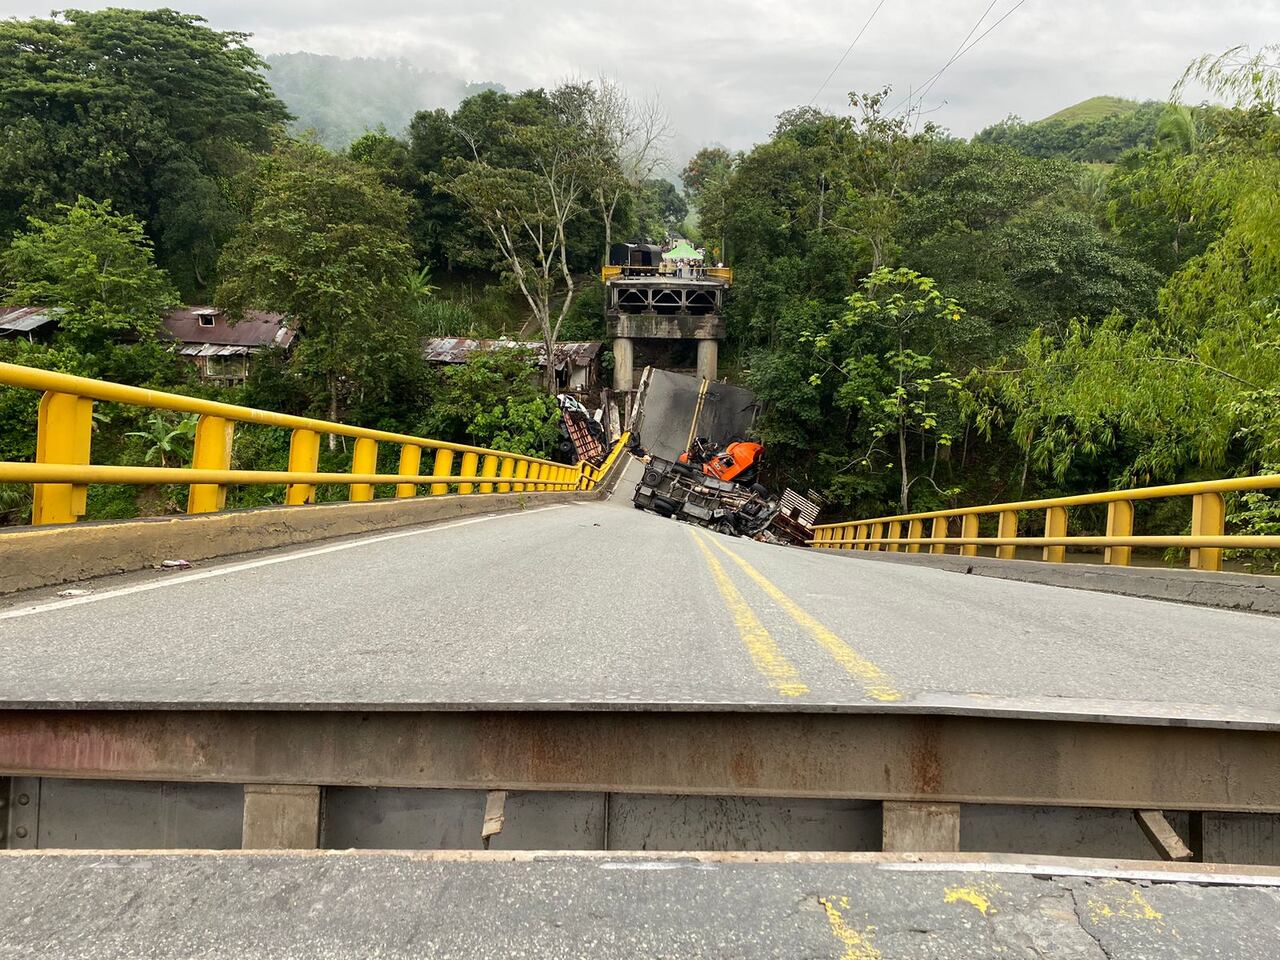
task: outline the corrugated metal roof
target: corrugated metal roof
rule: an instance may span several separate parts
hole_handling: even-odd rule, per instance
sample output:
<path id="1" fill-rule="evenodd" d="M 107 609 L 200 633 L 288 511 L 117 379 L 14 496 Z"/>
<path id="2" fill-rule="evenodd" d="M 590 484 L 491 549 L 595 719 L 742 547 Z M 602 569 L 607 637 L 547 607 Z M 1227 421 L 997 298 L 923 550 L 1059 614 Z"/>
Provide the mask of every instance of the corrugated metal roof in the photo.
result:
<path id="1" fill-rule="evenodd" d="M 245 312 L 242 319 L 234 322 L 216 308 L 207 306 L 186 306 L 170 312 L 163 320 L 163 324 L 170 337 L 187 345 L 200 344 L 233 345 L 248 348 L 245 352 L 275 345 L 288 348 L 294 337 L 294 332 L 286 326 L 282 314 L 250 310 Z M 201 316 L 213 319 L 212 325 L 202 325 Z"/>
<path id="2" fill-rule="evenodd" d="M 0 334 L 7 333 L 28 333 L 56 320 L 60 309 L 44 307 L 0 307 Z"/>
<path id="3" fill-rule="evenodd" d="M 518 341 L 506 339 L 428 338 L 422 342 L 424 358 L 429 362 L 444 363 L 463 363 L 472 352 L 489 351 L 506 348 L 523 348 L 534 352 L 538 366 L 545 366 L 546 358 L 545 345 L 539 341 Z M 556 370 L 562 369 L 568 364 L 578 367 L 587 367 L 596 359 L 604 344 L 594 341 L 557 343 L 554 352 Z"/>
<path id="4" fill-rule="evenodd" d="M 182 347 L 178 352 L 184 356 L 204 357 L 221 356 L 247 355 L 255 351 L 249 346 L 235 345 L 203 344 L 189 344 Z"/>

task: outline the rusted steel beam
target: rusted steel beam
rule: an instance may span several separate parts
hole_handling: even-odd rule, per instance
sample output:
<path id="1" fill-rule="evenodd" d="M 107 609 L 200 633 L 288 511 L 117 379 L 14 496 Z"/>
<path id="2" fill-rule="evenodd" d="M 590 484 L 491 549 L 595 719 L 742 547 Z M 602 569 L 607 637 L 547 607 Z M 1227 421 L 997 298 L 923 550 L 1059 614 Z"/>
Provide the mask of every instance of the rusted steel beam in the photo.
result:
<path id="1" fill-rule="evenodd" d="M 527 790 L 559 790 L 1067 805 L 1139 809 L 1280 812 L 1280 732 L 944 715 L 522 711 L 429 712 L 259 711 L 76 711 L 0 710 L 0 775 L 157 780 Z"/>

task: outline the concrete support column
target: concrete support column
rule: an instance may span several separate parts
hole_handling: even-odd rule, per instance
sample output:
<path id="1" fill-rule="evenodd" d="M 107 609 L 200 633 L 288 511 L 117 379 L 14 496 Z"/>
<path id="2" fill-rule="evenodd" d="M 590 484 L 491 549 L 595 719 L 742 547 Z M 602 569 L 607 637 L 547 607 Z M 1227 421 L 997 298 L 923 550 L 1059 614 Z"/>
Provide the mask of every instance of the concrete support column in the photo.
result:
<path id="1" fill-rule="evenodd" d="M 885 801 L 883 805 L 882 848 L 884 852 L 958 852 L 960 848 L 960 805 L 956 803 L 941 803 L 906 801 Z"/>
<path id="2" fill-rule="evenodd" d="M 714 381 L 718 378 L 718 341 L 713 339 L 698 340 L 697 355 L 697 374 L 699 378 Z"/>
<path id="3" fill-rule="evenodd" d="M 634 351 L 633 342 L 630 338 L 618 337 L 613 340 L 614 372 L 614 390 L 620 392 L 629 392 L 633 389 L 634 379 Z"/>
<path id="4" fill-rule="evenodd" d="M 320 802 L 320 787 L 309 785 L 287 785 L 245 784 L 241 849 L 315 849 L 319 842 Z"/>

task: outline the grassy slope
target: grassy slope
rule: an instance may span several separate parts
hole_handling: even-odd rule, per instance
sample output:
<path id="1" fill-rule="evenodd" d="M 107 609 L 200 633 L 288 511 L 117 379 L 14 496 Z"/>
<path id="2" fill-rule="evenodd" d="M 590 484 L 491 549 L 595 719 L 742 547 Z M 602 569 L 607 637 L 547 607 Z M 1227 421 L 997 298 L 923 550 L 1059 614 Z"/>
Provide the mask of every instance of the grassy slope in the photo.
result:
<path id="1" fill-rule="evenodd" d="M 1062 121 L 1068 123 L 1078 123 L 1101 119 L 1108 116 L 1133 112 L 1141 105 L 1136 101 L 1114 96 L 1097 96 L 1068 107 L 1055 113 L 1041 121 Z"/>

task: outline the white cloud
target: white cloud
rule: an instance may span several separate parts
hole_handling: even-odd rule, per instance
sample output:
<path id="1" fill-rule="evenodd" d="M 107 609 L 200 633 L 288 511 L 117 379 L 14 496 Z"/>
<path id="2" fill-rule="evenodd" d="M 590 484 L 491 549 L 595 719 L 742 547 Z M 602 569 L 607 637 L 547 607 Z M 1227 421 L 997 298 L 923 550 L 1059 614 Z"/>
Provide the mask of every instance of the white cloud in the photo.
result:
<path id="1" fill-rule="evenodd" d="M 658 90 L 680 132 L 679 145 L 686 149 L 711 140 L 742 148 L 767 136 L 779 111 L 808 102 L 874 7 L 876 0 L 732 0 L 693 6 L 590 4 L 577 0 L 437 2 L 433 0 L 266 0 L 169 0 L 206 17 L 217 27 L 250 31 L 260 52 L 308 51 L 346 56 L 395 56 L 472 81 L 495 80 L 512 89 L 553 84 L 570 75 L 612 74 L 635 91 Z M 1240 43 L 1280 39 L 1280 2 L 1186 0 L 1180 3 L 1029 0 L 947 71 L 929 95 L 930 118 L 964 136 L 1013 112 L 1032 120 L 1092 95 L 1111 94 L 1142 98 L 1163 98 L 1192 58 Z M 846 92 L 892 86 L 901 93 L 920 84 L 943 64 L 990 1 L 889 0 L 816 103 L 826 109 L 843 110 Z M 23 16 L 47 14 L 49 0 L 0 0 L 0 13 Z M 1017 1 L 997 0 L 987 25 Z M 121 5 L 122 0 L 99 3 L 80 1 L 77 6 Z"/>

